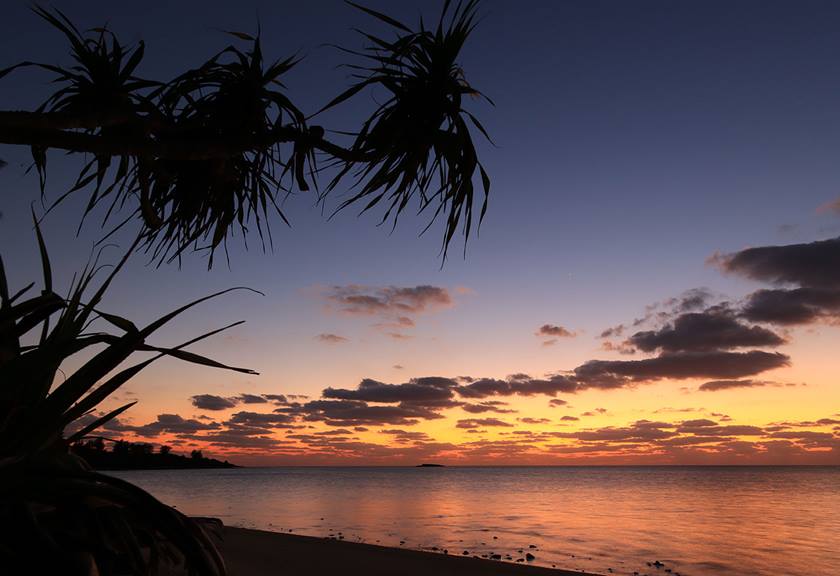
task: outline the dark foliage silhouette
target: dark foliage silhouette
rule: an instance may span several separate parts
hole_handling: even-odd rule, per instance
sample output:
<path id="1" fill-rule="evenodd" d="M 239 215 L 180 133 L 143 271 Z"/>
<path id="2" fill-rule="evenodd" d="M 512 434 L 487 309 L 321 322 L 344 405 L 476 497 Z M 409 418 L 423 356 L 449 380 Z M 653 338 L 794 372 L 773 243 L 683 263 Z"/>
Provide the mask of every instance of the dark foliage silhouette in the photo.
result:
<path id="1" fill-rule="evenodd" d="M 48 151 L 57 150 L 80 159 L 76 182 L 49 205 L 53 208 L 72 194 L 88 194 L 80 225 L 98 208 L 105 212 L 106 238 L 135 221 L 141 230 L 121 261 L 96 285 L 93 278 L 104 271 L 96 258 L 74 279 L 66 298 L 55 293 L 48 254 L 37 221 L 35 227 L 43 268 L 41 294 L 29 295 L 34 283 L 12 292 L 0 259 L 0 560 L 11 573 L 113 574 L 224 574 L 224 562 L 201 526 L 131 484 L 94 471 L 81 455 L 99 459 L 105 448 L 91 433 L 132 406 L 133 402 L 102 414 L 96 407 L 146 366 L 165 356 L 210 367 L 248 372 L 184 350 L 187 346 L 237 324 L 226 326 L 169 349 L 147 343 L 147 338 L 184 311 L 230 290 L 203 297 L 141 328 L 122 316 L 101 311 L 100 304 L 113 279 L 133 252 L 144 249 L 157 263 L 176 261 L 188 250 L 209 250 L 208 266 L 233 234 L 255 228 L 264 250 L 271 242 L 269 218 L 274 211 L 286 222 L 277 200 L 285 194 L 313 189 L 320 204 L 345 182 L 351 193 L 335 211 L 361 204 L 361 213 L 385 205 L 382 222 L 396 221 L 413 200 L 431 224 L 443 217 L 442 258 L 459 228 L 467 241 L 472 230 L 474 203 L 481 201 L 479 224 L 486 210 L 490 179 L 478 159 L 470 127 L 488 137 L 480 122 L 462 106 L 464 97 L 482 96 L 468 84 L 457 58 L 474 25 L 477 0 L 454 3 L 446 0 L 436 27 L 413 29 L 383 14 L 349 3 L 390 29 L 392 40 L 364 33 L 368 48 L 346 52 L 364 63 L 351 65 L 357 83 L 309 116 L 291 100 L 281 81 L 298 59 L 266 60 L 259 36 L 231 32 L 242 45 L 229 45 L 204 63 L 166 82 L 139 77 L 145 46 L 125 47 L 112 31 L 102 28 L 82 33 L 63 12 L 35 7 L 34 12 L 66 37 L 74 63 L 70 67 L 25 61 L 0 71 L 0 79 L 20 68 L 33 67 L 52 73 L 57 90 L 33 111 L 0 111 L 0 143 L 29 146 L 43 197 L 47 186 Z M 388 95 L 356 131 L 334 142 L 312 118 L 367 89 Z M 116 441 L 110 454 L 121 461 L 180 458 L 163 449 L 155 455 L 151 446 Z M 64 360 L 81 352 L 89 358 L 69 375 L 61 371 Z M 207 461 L 198 449 L 189 456 L 193 465 Z M 138 351 L 152 357 L 124 367 Z"/>
<path id="2" fill-rule="evenodd" d="M 197 457 L 172 454 L 170 446 L 160 446 L 159 451 L 155 453 L 152 446 L 148 444 L 131 444 L 125 449 L 115 449 L 107 450 L 101 438 L 97 437 L 92 439 L 75 443 L 71 448 L 72 453 L 84 459 L 89 465 L 98 470 L 164 469 L 203 468 L 232 468 L 236 466 L 227 462 L 201 456 Z M 113 448 L 117 447 L 122 441 L 113 443 Z"/>
<path id="3" fill-rule="evenodd" d="M 47 151 L 58 150 L 84 157 L 75 184 L 55 202 L 84 189 L 89 193 L 86 215 L 100 204 L 108 205 L 106 220 L 115 221 L 112 231 L 139 217 L 146 249 L 160 262 L 175 260 L 188 248 L 209 248 L 210 260 L 236 229 L 245 234 L 253 222 L 263 246 L 271 242 L 268 217 L 273 210 L 286 220 L 277 202 L 279 195 L 315 187 L 324 168 L 336 173 L 316 197 L 321 203 L 345 180 L 353 191 L 337 210 L 363 202 L 362 213 L 381 203 L 387 207 L 381 221 L 396 220 L 416 196 L 420 213 L 429 211 L 429 227 L 440 214 L 445 220 L 442 257 L 460 226 L 467 238 L 471 230 L 476 193 L 472 178 L 480 178 L 483 197 L 479 221 L 485 212 L 491 181 L 478 159 L 468 124 L 487 136 L 480 122 L 463 107 L 463 96 L 481 96 L 467 81 L 457 59 L 475 24 L 476 0 L 451 5 L 447 0 L 435 29 L 412 28 L 378 12 L 350 3 L 392 30 L 393 41 L 363 32 L 368 47 L 362 51 L 344 50 L 352 57 L 363 59 L 361 64 L 350 64 L 357 82 L 318 111 L 334 108 L 365 89 L 388 96 L 344 143 L 327 140 L 325 128 L 316 124 L 291 99 L 281 81 L 298 59 L 265 60 L 259 34 L 230 33 L 248 47 L 228 46 L 201 65 L 165 82 L 136 76 L 144 54 L 143 42 L 132 48 L 123 46 L 111 30 L 99 29 L 86 36 L 61 12 L 35 8 L 36 13 L 67 38 L 75 64 L 71 67 L 25 61 L 0 71 L 0 79 L 20 67 L 36 67 L 54 74 L 58 89 L 34 111 L 0 111 L 0 143 L 30 146 L 43 194 L 47 175 Z M 129 213 L 117 219 L 121 207 Z"/>
<path id="4" fill-rule="evenodd" d="M 152 362 L 166 356 L 206 366 L 250 373 L 249 369 L 228 366 L 184 349 L 189 345 L 241 323 L 237 322 L 170 348 L 147 344 L 148 337 L 186 310 L 231 290 L 200 298 L 141 328 L 126 318 L 100 310 L 99 305 L 113 279 L 125 263 L 131 250 L 94 289 L 93 280 L 102 267 L 95 258 L 75 279 L 66 298 L 55 292 L 47 250 L 37 223 L 35 227 L 43 267 L 43 286 L 39 294 L 28 295 L 34 283 L 12 292 L 0 259 L 0 468 L 0 556 L 11 573 L 114 574 L 150 574 L 172 565 L 197 574 L 224 574 L 224 565 L 217 551 L 197 524 L 131 484 L 96 472 L 68 448 L 132 406 L 133 402 L 90 418 L 99 404 Z M 118 458 L 134 459 L 150 457 L 151 446 L 117 442 L 113 451 Z M 69 374 L 61 370 L 66 358 L 83 352 L 90 358 Z M 152 357 L 124 367 L 136 352 L 151 352 Z M 64 435 L 68 427 L 77 431 Z"/>

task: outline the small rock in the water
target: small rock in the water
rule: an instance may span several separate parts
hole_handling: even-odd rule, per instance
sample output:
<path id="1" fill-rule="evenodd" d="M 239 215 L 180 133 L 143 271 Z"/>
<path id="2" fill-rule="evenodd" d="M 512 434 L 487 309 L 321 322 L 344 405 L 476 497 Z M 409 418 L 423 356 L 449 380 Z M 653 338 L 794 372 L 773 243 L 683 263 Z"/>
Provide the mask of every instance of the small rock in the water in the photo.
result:
<path id="1" fill-rule="evenodd" d="M 664 563 L 661 562 L 657 560 L 653 562 L 652 565 L 658 568 L 664 566 Z"/>
<path id="2" fill-rule="evenodd" d="M 402 540 L 398 543 L 401 545 L 404 545 L 405 543 L 406 542 Z"/>
<path id="3" fill-rule="evenodd" d="M 465 556 L 469 555 L 469 551 L 465 550 L 464 550 L 462 554 L 462 555 L 466 555 Z"/>
<path id="4" fill-rule="evenodd" d="M 497 536 L 493 536 L 494 541 L 495 540 L 499 538 Z"/>
<path id="5" fill-rule="evenodd" d="M 501 555 L 499 554 L 492 554 L 490 557 L 491 559 L 496 560 L 501 560 Z"/>
<path id="6" fill-rule="evenodd" d="M 527 553 L 525 557 L 527 561 L 532 561 L 536 558 L 535 557 L 533 554 L 529 553 Z"/>
<path id="7" fill-rule="evenodd" d="M 537 547 L 537 546 L 532 544 L 528 546 L 530 547 L 528 548 L 532 549 L 536 549 Z"/>
<path id="8" fill-rule="evenodd" d="M 524 562 L 524 559 L 523 558 L 520 558 L 516 559 L 516 562 Z"/>

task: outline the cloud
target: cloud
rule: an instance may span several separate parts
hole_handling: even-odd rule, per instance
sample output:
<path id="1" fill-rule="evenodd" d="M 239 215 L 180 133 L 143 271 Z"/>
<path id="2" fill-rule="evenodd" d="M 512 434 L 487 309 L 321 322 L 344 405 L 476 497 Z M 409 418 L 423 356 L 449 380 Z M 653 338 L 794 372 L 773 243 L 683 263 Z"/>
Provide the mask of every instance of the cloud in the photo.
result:
<path id="1" fill-rule="evenodd" d="M 191 397 L 191 401 L 194 406 L 199 409 L 216 411 L 229 409 L 235 407 L 238 402 L 236 398 L 226 398 L 219 396 L 208 394 L 199 394 Z"/>
<path id="2" fill-rule="evenodd" d="M 465 429 L 475 429 L 483 426 L 502 427 L 513 427 L 513 424 L 494 418 L 475 418 L 473 419 L 461 419 L 457 421 L 456 428 Z"/>
<path id="3" fill-rule="evenodd" d="M 752 321 L 789 325 L 806 324 L 826 320 L 832 321 L 840 318 L 840 237 L 808 243 L 750 248 L 731 254 L 715 254 L 708 260 L 725 272 L 777 285 L 777 288 L 757 290 L 748 296 L 742 312 L 743 317 Z"/>
<path id="4" fill-rule="evenodd" d="M 589 389 L 614 389 L 668 379 L 677 380 L 704 378 L 723 380 L 742 378 L 789 365 L 789 357 L 783 354 L 756 350 L 741 352 L 712 350 L 699 352 L 664 352 L 657 357 L 635 360 L 591 360 L 577 367 L 569 373 L 559 373 L 543 378 L 533 378 L 525 374 L 516 374 L 503 379 L 481 378 L 451 389 L 463 398 L 477 399 L 495 396 L 525 396 L 542 395 L 555 396 L 559 393 L 574 393 Z"/>
<path id="5" fill-rule="evenodd" d="M 536 333 L 537 336 L 550 337 L 554 337 L 571 338 L 576 336 L 576 333 L 567 329 L 562 326 L 550 324 L 545 324 L 540 327 Z"/>
<path id="6" fill-rule="evenodd" d="M 552 407 L 565 406 L 569 403 L 565 400 L 554 398 L 549 401 L 549 406 Z"/>
<path id="7" fill-rule="evenodd" d="M 416 424 L 421 420 L 426 420 L 442 418 L 440 414 L 433 410 L 422 406 L 401 405 L 372 406 L 363 401 L 355 400 L 316 400 L 305 403 L 295 410 L 307 421 L 321 421 L 331 426 L 388 425 L 411 425 Z"/>
<path id="8" fill-rule="evenodd" d="M 615 326 L 608 328 L 604 330 L 600 333 L 599 338 L 605 339 L 603 338 L 622 337 L 627 327 L 623 323 Z"/>
<path id="9" fill-rule="evenodd" d="M 252 404 L 267 403 L 268 399 L 261 395 L 257 395 L 245 393 L 242 393 L 236 398 L 241 402 L 245 404 Z"/>
<path id="10" fill-rule="evenodd" d="M 792 289 L 761 289 L 750 294 L 743 309 L 743 316 L 752 321 L 773 323 L 783 325 L 792 325 L 807 324 L 826 319 L 837 319 L 840 315 L 840 289 L 831 289 L 803 287 Z"/>
<path id="11" fill-rule="evenodd" d="M 518 411 L 513 409 L 503 408 L 501 407 L 507 405 L 507 402 L 495 401 L 487 401 L 474 404 L 462 404 L 461 409 L 469 413 L 477 414 L 489 412 L 498 413 L 514 413 Z"/>
<path id="12" fill-rule="evenodd" d="M 837 198 L 818 207 L 817 210 L 817 214 L 834 214 L 840 216 L 840 198 Z"/>
<path id="13" fill-rule="evenodd" d="M 248 427 L 269 429 L 274 428 L 285 428 L 294 423 L 296 419 L 293 415 L 273 412 L 271 413 L 260 413 L 245 411 L 241 411 L 233 414 L 225 424 L 229 425 L 234 424 Z"/>
<path id="14" fill-rule="evenodd" d="M 322 396 L 326 398 L 349 400 L 359 400 L 367 402 L 388 403 L 401 403 L 431 407 L 446 407 L 456 405 L 453 401 L 454 395 L 453 390 L 459 385 L 454 379 L 439 377 L 424 377 L 413 379 L 405 383 L 399 384 L 389 384 L 370 379 L 363 379 L 356 390 L 330 388 L 323 389 Z"/>
<path id="15" fill-rule="evenodd" d="M 566 415 L 561 417 L 561 421 L 579 421 L 579 418 L 574 416 Z"/>
<path id="16" fill-rule="evenodd" d="M 328 344 L 340 344 L 345 343 L 349 341 L 349 339 L 345 337 L 331 333 L 321 333 L 315 337 L 318 341 Z"/>
<path id="17" fill-rule="evenodd" d="M 739 275 L 748 278 L 775 284 L 791 284 L 810 287 L 840 288 L 840 237 L 809 243 L 749 248 L 729 255 L 714 254 L 709 261 L 725 272 Z"/>
<path id="18" fill-rule="evenodd" d="M 789 365 L 789 357 L 783 354 L 760 351 L 737 352 L 719 351 L 708 352 L 683 352 L 665 353 L 653 358 L 621 361 L 615 360 L 591 360 L 573 370 L 580 388 L 619 388 L 631 383 L 655 381 L 665 379 L 682 379 L 705 378 L 728 379 L 754 375 L 769 370 Z"/>
<path id="19" fill-rule="evenodd" d="M 397 332 L 387 332 L 386 335 L 391 338 L 395 340 L 409 340 L 413 338 L 413 336 Z"/>
<path id="20" fill-rule="evenodd" d="M 628 340 L 628 344 L 646 352 L 661 350 L 670 352 L 720 350 L 744 347 L 779 346 L 787 341 L 770 330 L 762 327 L 743 324 L 738 318 L 735 312 L 726 306 L 719 305 L 708 308 L 701 312 L 690 312 L 679 315 L 674 320 L 658 330 L 636 332 Z"/>
<path id="21" fill-rule="evenodd" d="M 403 443 L 423 441 L 427 441 L 432 440 L 427 433 L 415 431 L 408 431 L 400 429 L 385 429 L 380 431 L 380 433 L 391 435 L 395 440 L 396 442 Z"/>
<path id="22" fill-rule="evenodd" d="M 577 388 L 577 383 L 564 375 L 557 375 L 544 379 L 535 379 L 523 374 L 511 376 L 504 380 L 485 378 L 476 380 L 470 383 L 457 388 L 457 393 L 463 397 L 470 398 L 482 398 L 495 395 L 502 396 L 520 395 L 529 396 L 541 394 L 553 396 L 561 392 L 574 393 Z"/>
<path id="23" fill-rule="evenodd" d="M 653 422 L 645 420 L 640 420 L 627 427 L 608 427 L 597 429 L 591 429 L 572 432 L 565 432 L 555 433 L 558 438 L 571 438 L 584 441 L 631 442 L 658 440 L 672 437 L 677 435 L 673 424 L 662 422 Z"/>
<path id="24" fill-rule="evenodd" d="M 549 423 L 552 421 L 547 418 L 543 418 L 521 417 L 523 418 L 518 418 L 518 422 L 519 421 L 526 424 L 542 424 Z"/>
<path id="25" fill-rule="evenodd" d="M 200 431 L 215 430 L 220 428 L 220 424 L 216 422 L 206 422 L 193 419 L 185 419 L 177 414 L 159 414 L 154 422 L 139 426 L 126 425 L 116 419 L 111 421 L 105 425 L 105 429 L 120 432 L 132 432 L 138 435 L 148 437 L 157 436 L 163 433 L 181 434 L 193 434 Z"/>
<path id="26" fill-rule="evenodd" d="M 699 434 L 705 436 L 761 436 L 765 434 L 764 429 L 758 426 L 746 425 L 719 425 L 708 420 L 691 420 L 683 422 L 676 430 L 681 433 L 686 433 Z"/>
<path id="27" fill-rule="evenodd" d="M 702 391 L 716 391 L 735 388 L 754 387 L 761 387 L 775 384 L 776 383 L 766 381 L 754 380 L 746 379 L 748 380 L 718 380 L 706 382 L 700 385 L 699 390 Z"/>
<path id="28" fill-rule="evenodd" d="M 327 300 L 336 305 L 342 313 L 353 315 L 372 315 L 401 317 L 410 322 L 409 314 L 420 314 L 437 309 L 450 306 L 454 303 L 451 294 L 444 288 L 428 285 L 420 285 L 413 287 L 370 287 L 358 285 L 348 285 L 344 286 L 334 286 L 325 293 Z"/>

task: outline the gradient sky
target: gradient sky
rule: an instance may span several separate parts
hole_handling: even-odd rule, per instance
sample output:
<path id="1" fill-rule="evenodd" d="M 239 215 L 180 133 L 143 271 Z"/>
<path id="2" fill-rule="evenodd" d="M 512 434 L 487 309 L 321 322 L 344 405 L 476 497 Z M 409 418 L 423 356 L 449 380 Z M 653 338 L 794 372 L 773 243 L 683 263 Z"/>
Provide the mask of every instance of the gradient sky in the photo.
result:
<path id="1" fill-rule="evenodd" d="M 826 305 L 817 318 L 786 323 L 749 316 L 749 295 L 760 289 L 820 289 L 836 294 L 837 247 L 811 243 L 840 236 L 840 73 L 840 6 L 836 2 L 486 1 L 479 8 L 483 18 L 461 57 L 468 80 L 496 102 L 471 105 L 498 145 L 479 148 L 493 183 L 490 207 L 479 237 L 470 239 L 465 260 L 456 244 L 441 268 L 438 227 L 417 238 L 426 221 L 405 217 L 394 234 L 349 210 L 328 221 L 312 196 L 300 193 L 285 201 L 291 229 L 275 218 L 273 253 L 232 244 L 230 269 L 219 263 L 211 272 L 200 254 L 158 270 L 136 257 L 114 284 L 105 308 L 142 322 L 216 289 L 245 284 L 266 294 L 233 293 L 191 312 L 155 340 L 170 345 L 241 318 L 248 323 L 193 349 L 221 361 L 258 370 L 257 377 L 164 361 L 146 370 L 104 407 L 128 398 L 141 399 L 110 432 L 186 450 L 196 446 L 246 464 L 411 463 L 429 460 L 464 464 L 709 463 L 840 463 L 839 304 Z M 126 42 L 146 41 L 148 57 L 138 73 L 163 80 L 202 62 L 230 40 L 220 30 L 253 31 L 260 19 L 266 54 L 279 58 L 299 51 L 306 59 L 286 80 L 290 96 L 305 112 L 312 113 L 348 84 L 347 72 L 334 66 L 348 59 L 324 43 L 361 47 L 352 26 L 382 32 L 377 23 L 339 1 L 241 2 L 174 3 L 53 2 L 83 29 L 106 24 Z M 778 368 L 741 375 L 739 385 L 700 386 L 725 377 L 636 378 L 609 386 L 588 380 L 573 392 L 531 393 L 525 383 L 565 374 L 591 360 L 638 361 L 668 353 L 665 348 L 640 349 L 633 333 L 672 328 L 683 311 L 772 332 L 785 342 L 727 348 L 731 354 L 759 350 L 790 357 Z M 2 147 L 0 244 L 13 286 L 22 286 L 40 275 L 28 207 L 38 199 L 37 177 L 26 173 L 28 150 Z M 25 59 L 67 63 L 64 39 L 29 11 L 26 1 L 7 4 L 0 26 L 0 67 Z M 84 200 L 80 196 L 48 215 L 43 225 L 57 275 L 67 283 L 86 260 L 100 231 L 91 225 L 74 237 Z M 817 284 L 782 283 L 725 257 L 747 248 L 804 243 L 804 261 L 823 277 Z M 32 109 L 50 93 L 49 75 L 27 70 L 3 80 L 3 109 Z M 402 387 L 382 388 L 410 401 L 377 403 L 371 394 L 332 392 L 332 402 L 365 402 L 366 422 L 333 411 L 350 405 L 317 404 L 326 388 L 354 391 L 365 378 Z M 410 23 L 438 15 L 438 2 L 366 3 Z M 357 128 L 372 99 L 363 95 L 321 120 L 329 129 Z M 65 190 L 76 162 L 52 153 L 47 194 L 52 199 Z M 508 382 L 504 395 L 467 396 L 470 378 Z M 448 404 L 419 403 L 411 393 L 444 389 Z M 286 395 L 280 399 L 246 402 L 242 395 Z M 601 338 L 606 328 L 625 325 L 621 336 Z M 358 306 L 359 296 L 374 296 L 376 306 Z M 420 416 L 395 416 L 402 407 Z M 680 309 L 686 294 L 697 299 Z"/>

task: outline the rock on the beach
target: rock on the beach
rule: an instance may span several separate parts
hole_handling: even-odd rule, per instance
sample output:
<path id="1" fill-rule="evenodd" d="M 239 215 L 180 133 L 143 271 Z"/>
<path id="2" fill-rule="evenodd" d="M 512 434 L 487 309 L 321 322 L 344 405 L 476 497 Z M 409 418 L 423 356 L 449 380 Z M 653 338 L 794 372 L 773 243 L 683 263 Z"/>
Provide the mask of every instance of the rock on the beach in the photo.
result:
<path id="1" fill-rule="evenodd" d="M 527 561 L 532 561 L 536 558 L 535 557 L 533 554 L 529 553 L 527 553 L 525 557 Z"/>

